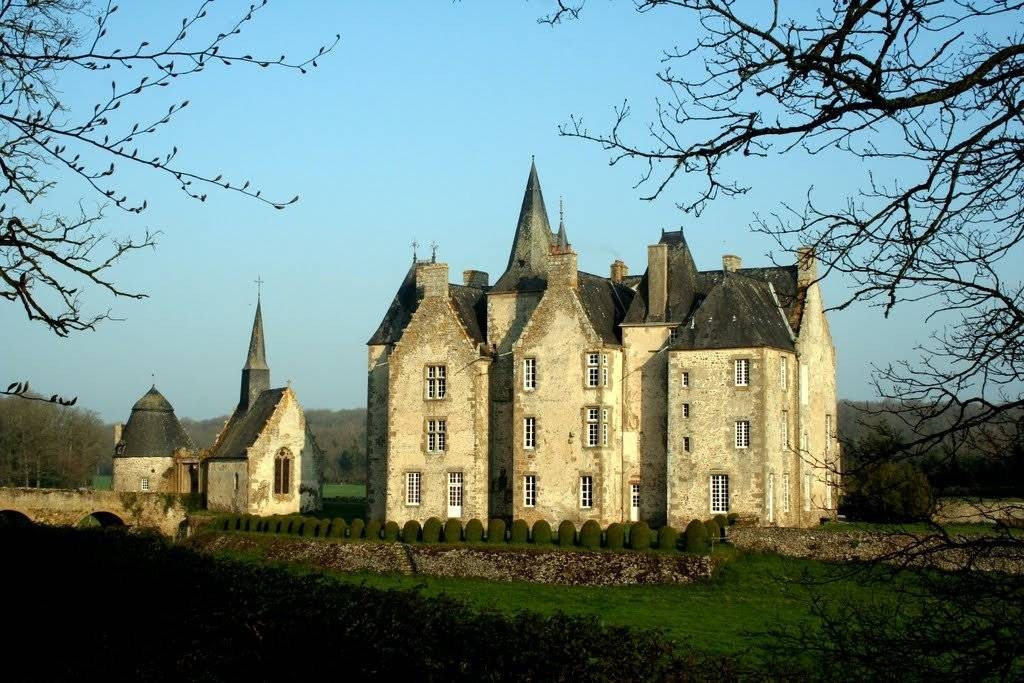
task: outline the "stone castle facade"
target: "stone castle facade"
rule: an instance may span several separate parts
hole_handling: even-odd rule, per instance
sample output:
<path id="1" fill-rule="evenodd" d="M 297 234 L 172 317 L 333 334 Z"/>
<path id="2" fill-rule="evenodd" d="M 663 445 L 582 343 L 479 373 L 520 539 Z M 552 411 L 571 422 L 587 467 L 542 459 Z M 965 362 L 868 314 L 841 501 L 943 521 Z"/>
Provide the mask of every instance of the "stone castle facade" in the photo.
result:
<path id="1" fill-rule="evenodd" d="M 722 270 L 698 272 L 682 232 L 663 233 L 649 248 L 645 274 L 631 277 L 621 260 L 611 264 L 608 278 L 580 271 L 563 222 L 555 234 L 550 227 L 535 166 L 531 169 L 507 267 L 492 285 L 486 272 L 464 271 L 462 284 L 450 284 L 447 264 L 414 260 L 383 320 L 368 343 L 368 510 L 370 518 L 396 520 L 460 517 L 611 523 L 637 520 L 683 527 L 692 519 L 732 512 L 761 525 L 809 526 L 834 513 L 838 447 L 834 433 L 836 409 L 835 353 L 822 303 L 813 253 L 802 249 L 789 267 L 742 268 L 738 256 L 724 256 Z"/>
<path id="2" fill-rule="evenodd" d="M 245 366 L 242 371 L 239 403 L 210 448 L 196 448 L 181 425 L 167 399 L 153 386 L 135 405 L 125 426 L 115 425 L 112 489 L 119 491 L 201 494 L 206 508 L 210 510 L 265 515 L 305 512 L 321 508 L 323 456 L 308 428 L 302 407 L 291 387 L 270 388 L 270 371 L 266 357 L 261 305 L 258 300 Z"/>

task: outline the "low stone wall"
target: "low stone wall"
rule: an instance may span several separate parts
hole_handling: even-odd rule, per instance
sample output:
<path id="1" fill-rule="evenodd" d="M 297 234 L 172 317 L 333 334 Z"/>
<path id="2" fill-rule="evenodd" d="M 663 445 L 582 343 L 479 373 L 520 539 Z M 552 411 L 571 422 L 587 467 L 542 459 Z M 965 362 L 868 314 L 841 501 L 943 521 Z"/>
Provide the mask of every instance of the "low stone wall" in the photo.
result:
<path id="1" fill-rule="evenodd" d="M 682 584 L 711 577 L 715 566 L 714 559 L 706 556 L 636 552 L 600 552 L 545 550 L 528 547 L 501 547 L 375 542 L 345 542 L 231 534 L 201 534 L 190 542 L 207 553 L 228 550 L 258 553 L 265 560 L 298 562 L 334 570 L 481 578 L 494 581 L 520 581 L 560 585 L 599 586 L 624 585 Z"/>
<path id="2" fill-rule="evenodd" d="M 1024 525 L 1024 500 L 1016 499 L 943 498 L 938 501 L 936 512 L 933 516 L 933 520 L 942 524 L 987 523 L 991 524 L 997 521 L 1010 524 Z"/>
<path id="3" fill-rule="evenodd" d="M 986 571 L 1001 571 L 1017 574 L 1024 573 L 1024 558 L 1017 549 L 985 546 L 971 547 L 967 537 L 953 537 L 954 544 L 964 543 L 963 547 L 943 547 L 948 544 L 938 537 L 905 533 L 888 533 L 857 531 L 840 531 L 817 528 L 747 527 L 732 526 L 729 530 L 729 539 L 736 548 L 750 552 L 771 553 L 830 562 L 879 561 L 952 570 L 968 569 Z"/>

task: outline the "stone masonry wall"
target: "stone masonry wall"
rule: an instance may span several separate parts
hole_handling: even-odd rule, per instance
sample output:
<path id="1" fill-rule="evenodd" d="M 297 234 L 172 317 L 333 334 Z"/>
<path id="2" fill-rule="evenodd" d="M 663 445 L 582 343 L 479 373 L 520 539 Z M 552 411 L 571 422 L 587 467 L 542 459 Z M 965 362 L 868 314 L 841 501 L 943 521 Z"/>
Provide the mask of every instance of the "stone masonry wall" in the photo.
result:
<path id="1" fill-rule="evenodd" d="M 175 487 L 174 476 L 174 461 L 171 456 L 165 457 L 113 457 L 113 466 L 111 488 L 116 491 L 123 491 L 142 492 L 141 483 L 143 478 L 149 478 L 149 492 L 174 492 Z"/>

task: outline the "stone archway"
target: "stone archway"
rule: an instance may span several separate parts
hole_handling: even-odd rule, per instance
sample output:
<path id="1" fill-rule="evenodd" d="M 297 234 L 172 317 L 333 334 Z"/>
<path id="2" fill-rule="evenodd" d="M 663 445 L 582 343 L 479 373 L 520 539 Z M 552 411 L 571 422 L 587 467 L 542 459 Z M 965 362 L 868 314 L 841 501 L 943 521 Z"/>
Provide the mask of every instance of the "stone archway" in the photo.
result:
<path id="1" fill-rule="evenodd" d="M 116 514 L 106 511 L 95 511 L 84 517 L 78 522 L 77 526 L 82 527 L 122 527 L 126 526 L 124 520 Z"/>
<path id="2" fill-rule="evenodd" d="M 0 526 L 19 525 L 31 524 L 33 521 L 29 516 L 22 512 L 15 510 L 0 510 Z"/>

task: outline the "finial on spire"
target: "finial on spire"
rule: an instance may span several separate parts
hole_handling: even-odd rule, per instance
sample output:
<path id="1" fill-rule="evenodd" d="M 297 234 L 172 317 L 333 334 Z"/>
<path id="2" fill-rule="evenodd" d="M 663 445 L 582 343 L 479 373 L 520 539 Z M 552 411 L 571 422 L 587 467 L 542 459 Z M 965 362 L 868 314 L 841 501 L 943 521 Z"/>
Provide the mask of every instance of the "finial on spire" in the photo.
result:
<path id="1" fill-rule="evenodd" d="M 439 245 L 433 240 L 430 245 L 432 254 L 431 257 L 431 263 L 436 263 L 436 252 Z"/>
<path id="2" fill-rule="evenodd" d="M 417 259 L 417 249 L 419 245 L 418 241 L 414 239 L 411 243 L 412 250 L 413 254 L 413 262 L 415 263 Z"/>
<path id="3" fill-rule="evenodd" d="M 155 389 L 155 373 L 151 373 L 152 388 Z"/>
<path id="4" fill-rule="evenodd" d="M 564 224 L 564 208 L 563 197 L 564 196 L 560 195 L 559 202 L 559 209 L 560 229 Z"/>
<path id="5" fill-rule="evenodd" d="M 258 275 L 257 279 L 253 282 L 258 285 L 257 286 L 258 295 L 258 299 L 261 298 L 261 287 L 264 282 L 261 278 L 262 277 Z"/>

